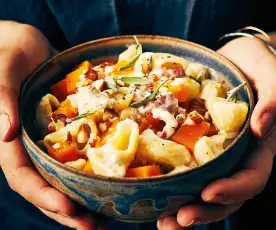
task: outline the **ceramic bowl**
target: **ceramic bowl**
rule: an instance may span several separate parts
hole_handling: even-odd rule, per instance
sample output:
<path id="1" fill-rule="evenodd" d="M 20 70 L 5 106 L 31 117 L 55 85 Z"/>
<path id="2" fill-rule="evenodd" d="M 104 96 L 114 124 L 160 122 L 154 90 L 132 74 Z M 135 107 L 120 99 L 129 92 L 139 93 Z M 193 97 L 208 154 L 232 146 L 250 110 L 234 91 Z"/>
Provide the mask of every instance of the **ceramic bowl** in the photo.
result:
<path id="1" fill-rule="evenodd" d="M 202 166 L 187 172 L 169 176 L 145 179 L 110 178 L 96 175 L 89 175 L 81 171 L 76 170 L 58 162 L 39 149 L 36 143 L 39 137 L 34 125 L 35 108 L 41 97 L 47 93 L 51 84 L 63 78 L 76 65 L 85 60 L 90 60 L 96 64 L 100 62 L 116 58 L 125 49 L 127 44 L 134 44 L 133 36 L 121 36 L 97 40 L 76 46 L 57 55 L 43 64 L 29 76 L 22 87 L 20 99 L 20 117 L 22 125 L 22 136 L 23 142 L 35 166 L 41 175 L 54 187 L 90 210 L 126 222 L 150 222 L 164 215 L 174 214 L 181 207 L 192 202 L 200 202 L 200 195 L 203 188 L 209 183 L 217 179 L 228 175 L 235 171 L 245 152 L 250 137 L 249 122 L 253 107 L 253 94 L 248 84 L 241 92 L 241 98 L 250 105 L 248 118 L 240 134 L 226 150 L 222 155 Z M 189 60 L 201 63 L 225 75 L 228 81 L 235 86 L 242 82 L 247 81 L 239 70 L 227 60 L 215 52 L 196 44 L 179 39 L 157 36 L 137 36 L 143 47 L 144 51 L 165 52 L 181 56 Z"/>

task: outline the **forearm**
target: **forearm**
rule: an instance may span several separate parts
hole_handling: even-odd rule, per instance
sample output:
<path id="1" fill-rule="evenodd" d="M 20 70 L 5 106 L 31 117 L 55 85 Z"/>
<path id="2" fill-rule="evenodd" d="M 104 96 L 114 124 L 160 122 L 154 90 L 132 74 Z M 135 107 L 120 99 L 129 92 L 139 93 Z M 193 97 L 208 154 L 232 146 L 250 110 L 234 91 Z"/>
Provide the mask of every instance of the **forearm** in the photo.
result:
<path id="1" fill-rule="evenodd" d="M 51 53 L 52 48 L 46 37 L 37 29 L 29 25 L 19 23 L 10 21 L 0 21 L 0 54 L 11 53 L 16 56 L 23 56 L 22 60 L 24 59 L 26 62 L 26 68 L 23 72 L 22 76 L 28 74 L 36 68 L 40 64 L 48 58 Z"/>

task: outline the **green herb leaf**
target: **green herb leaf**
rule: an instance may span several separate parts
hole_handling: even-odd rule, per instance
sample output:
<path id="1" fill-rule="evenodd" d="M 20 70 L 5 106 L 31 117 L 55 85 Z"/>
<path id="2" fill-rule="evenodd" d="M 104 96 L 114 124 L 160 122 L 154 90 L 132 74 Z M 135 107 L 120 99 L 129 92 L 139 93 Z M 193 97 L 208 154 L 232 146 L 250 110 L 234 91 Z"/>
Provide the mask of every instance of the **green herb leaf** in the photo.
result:
<path id="1" fill-rule="evenodd" d="M 188 77 L 194 80 L 200 84 L 201 84 L 203 79 L 202 80 L 202 76 L 200 73 L 199 75 L 195 77 L 196 76 L 190 76 Z"/>
<path id="2" fill-rule="evenodd" d="M 137 44 L 136 47 L 136 55 L 134 56 L 132 60 L 131 60 L 123 66 L 117 69 L 120 71 L 121 71 L 130 67 L 133 66 L 138 59 L 142 53 L 142 46 L 139 42 L 136 36 L 134 36 L 134 38 Z"/>
<path id="3" fill-rule="evenodd" d="M 100 110 L 99 108 L 98 110 L 92 111 L 94 112 L 89 112 L 85 113 L 73 118 L 69 119 L 67 119 L 67 122 L 70 123 L 72 122 L 80 119 L 91 115 L 94 114 Z"/>
<path id="4" fill-rule="evenodd" d="M 122 77 L 117 80 L 120 80 L 125 83 L 130 84 L 138 84 L 142 85 L 143 84 L 148 84 L 152 82 L 147 78 L 145 77 L 137 77 L 125 76 L 127 77 Z"/>
<path id="5" fill-rule="evenodd" d="M 167 82 L 173 78 L 173 76 L 172 76 L 167 79 L 161 84 L 160 84 L 156 90 L 148 96 L 142 100 L 131 104 L 130 107 L 135 108 L 139 107 L 153 100 L 157 94 L 160 88 Z"/>
<path id="6" fill-rule="evenodd" d="M 107 87 L 109 89 L 117 89 L 117 84 L 114 78 L 110 76 L 106 76 L 108 77 L 104 77 L 106 78 L 104 79 Z"/>
<path id="7" fill-rule="evenodd" d="M 242 89 L 242 87 L 246 85 L 248 83 L 244 82 L 246 83 L 243 83 L 227 92 L 227 94 L 228 96 L 226 101 L 230 102 L 234 102 L 234 104 L 237 100 L 237 96 L 238 92 Z"/>

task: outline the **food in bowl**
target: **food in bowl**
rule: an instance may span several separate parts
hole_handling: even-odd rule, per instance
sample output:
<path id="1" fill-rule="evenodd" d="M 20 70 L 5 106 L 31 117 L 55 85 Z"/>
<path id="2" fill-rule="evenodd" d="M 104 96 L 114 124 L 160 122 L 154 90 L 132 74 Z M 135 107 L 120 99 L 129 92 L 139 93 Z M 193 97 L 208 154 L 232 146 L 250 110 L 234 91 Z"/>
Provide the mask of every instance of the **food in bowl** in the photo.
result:
<path id="1" fill-rule="evenodd" d="M 71 167 L 93 174 L 112 177 L 124 177 L 145 178 L 184 171 L 203 165 L 223 153 L 224 149 L 235 139 L 246 120 L 248 112 L 248 105 L 239 99 L 238 93 L 245 83 L 234 88 L 224 79 L 214 79 L 215 71 L 201 64 L 190 62 L 181 57 L 166 53 L 142 52 L 142 46 L 136 38 L 136 44 L 131 45 L 120 55 L 116 63 L 107 62 L 94 66 L 90 61 L 85 61 L 78 66 L 62 80 L 51 86 L 51 94 L 44 95 L 36 109 L 36 124 L 43 138 L 39 143 L 54 159 Z"/>

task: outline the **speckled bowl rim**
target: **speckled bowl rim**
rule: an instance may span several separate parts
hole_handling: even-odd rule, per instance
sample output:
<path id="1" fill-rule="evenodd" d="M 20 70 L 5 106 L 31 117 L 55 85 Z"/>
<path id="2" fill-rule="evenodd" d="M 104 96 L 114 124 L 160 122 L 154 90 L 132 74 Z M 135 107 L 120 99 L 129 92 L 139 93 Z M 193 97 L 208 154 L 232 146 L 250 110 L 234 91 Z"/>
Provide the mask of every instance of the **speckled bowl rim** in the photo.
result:
<path id="1" fill-rule="evenodd" d="M 243 128 L 239 134 L 235 139 L 224 151 L 221 155 L 208 162 L 201 166 L 197 167 L 185 172 L 180 172 L 173 174 L 167 174 L 160 176 L 156 176 L 148 178 L 143 178 L 139 179 L 135 178 L 128 178 L 110 177 L 87 173 L 73 168 L 61 163 L 57 161 L 39 148 L 31 139 L 27 133 L 24 126 L 22 124 L 22 132 L 22 136 L 31 148 L 35 150 L 35 154 L 39 154 L 47 161 L 62 169 L 81 177 L 85 177 L 92 180 L 97 180 L 102 182 L 113 183 L 124 183 L 129 185 L 134 184 L 156 183 L 176 179 L 180 177 L 188 177 L 189 175 L 197 173 L 202 170 L 202 171 L 209 166 L 222 157 L 224 153 L 230 150 L 245 134 L 249 130 L 250 124 L 250 119 L 253 111 L 254 105 L 254 99 L 253 92 L 248 80 L 234 64 L 224 57 L 216 52 L 208 48 L 192 42 L 176 38 L 169 37 L 165 36 L 143 35 L 137 35 L 138 40 L 142 41 L 144 39 L 151 39 L 154 43 L 154 39 L 159 39 L 164 41 L 164 43 L 168 43 L 174 42 L 181 43 L 194 49 L 198 51 L 202 51 L 210 55 L 216 56 L 220 63 L 227 65 L 227 69 L 229 65 L 231 72 L 235 72 L 239 74 L 234 76 L 236 76 L 246 82 L 247 82 L 246 88 L 249 99 L 249 110 L 246 122 L 243 127 Z M 123 36 L 117 36 L 104 38 L 91 41 L 75 46 L 62 52 L 47 60 L 43 64 L 30 74 L 30 76 L 24 81 L 26 83 L 42 69 L 49 64 L 54 63 L 59 58 L 65 55 L 69 55 L 73 52 L 79 49 L 84 49 L 91 46 L 91 45 L 95 45 L 109 41 L 115 40 L 128 39 L 133 38 L 133 35 L 125 35 Z M 20 117 L 21 123 L 23 124 L 21 119 L 21 115 Z M 24 88 L 24 84 L 21 88 Z M 25 95 L 19 95 L 22 97 Z"/>

